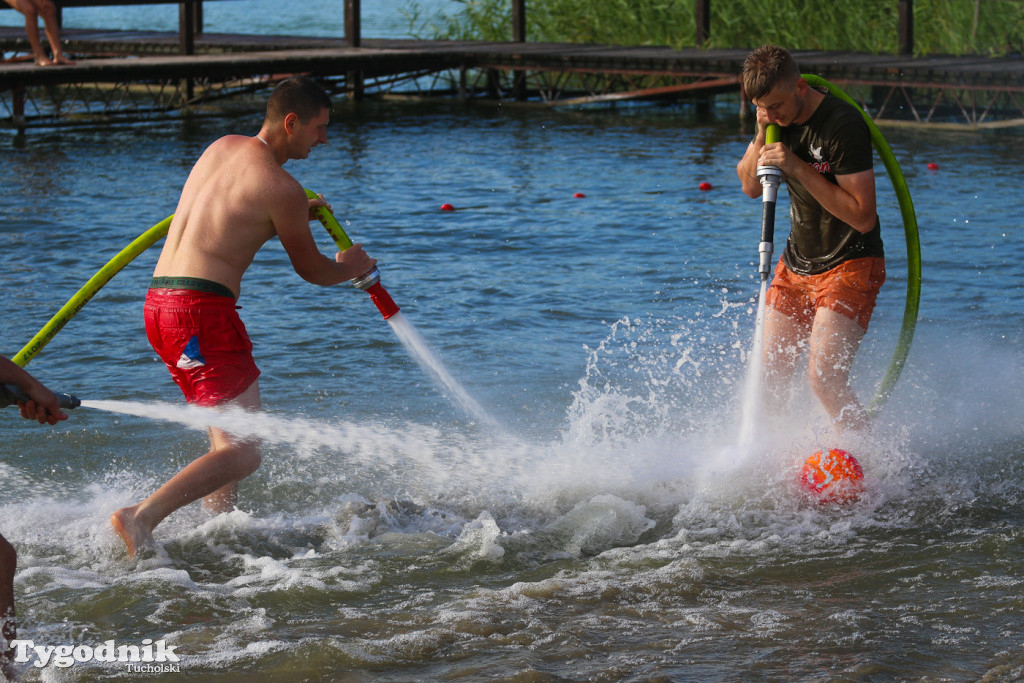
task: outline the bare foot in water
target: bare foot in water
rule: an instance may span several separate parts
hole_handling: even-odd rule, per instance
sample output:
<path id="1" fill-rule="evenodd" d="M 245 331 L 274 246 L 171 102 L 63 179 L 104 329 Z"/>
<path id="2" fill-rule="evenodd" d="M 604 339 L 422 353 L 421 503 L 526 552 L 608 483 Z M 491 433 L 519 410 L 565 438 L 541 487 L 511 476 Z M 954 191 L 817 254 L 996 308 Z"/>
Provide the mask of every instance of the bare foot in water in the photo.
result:
<path id="1" fill-rule="evenodd" d="M 110 521 L 114 529 L 123 540 L 127 548 L 129 557 L 134 557 L 137 551 L 142 547 L 153 542 L 151 530 L 145 528 L 136 518 L 138 505 L 118 510 L 110 516 Z"/>

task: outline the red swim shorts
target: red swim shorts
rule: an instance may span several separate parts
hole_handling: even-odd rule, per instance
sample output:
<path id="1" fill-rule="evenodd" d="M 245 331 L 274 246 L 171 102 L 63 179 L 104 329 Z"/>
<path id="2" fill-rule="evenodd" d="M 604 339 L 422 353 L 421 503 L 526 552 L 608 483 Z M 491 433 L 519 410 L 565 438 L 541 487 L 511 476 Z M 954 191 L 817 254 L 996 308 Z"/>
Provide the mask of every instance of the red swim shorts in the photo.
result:
<path id="1" fill-rule="evenodd" d="M 855 321 L 866 330 L 876 302 L 879 291 L 886 278 L 884 259 L 877 257 L 865 257 L 844 262 L 829 270 L 819 274 L 804 276 L 794 274 L 779 260 L 766 300 L 767 305 L 802 324 L 811 325 L 816 311 L 820 308 L 827 308 Z"/>
<path id="2" fill-rule="evenodd" d="M 144 306 L 146 337 L 166 365 L 188 401 L 203 406 L 213 406 L 232 400 L 245 391 L 260 374 L 252 355 L 252 345 L 235 307 L 235 298 L 187 289 L 150 288 Z"/>

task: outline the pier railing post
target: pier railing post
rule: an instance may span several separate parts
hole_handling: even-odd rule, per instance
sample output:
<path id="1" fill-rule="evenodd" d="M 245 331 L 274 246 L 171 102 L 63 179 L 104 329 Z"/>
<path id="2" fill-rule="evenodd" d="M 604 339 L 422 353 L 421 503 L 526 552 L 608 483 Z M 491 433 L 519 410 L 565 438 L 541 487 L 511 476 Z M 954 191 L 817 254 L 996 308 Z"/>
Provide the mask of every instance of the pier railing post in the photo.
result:
<path id="1" fill-rule="evenodd" d="M 195 55 L 195 0 L 187 0 L 179 4 L 179 43 L 181 55 Z M 181 85 L 184 92 L 185 100 L 182 107 L 187 107 L 194 96 L 194 81 L 190 76 L 181 80 Z"/>
<path id="2" fill-rule="evenodd" d="M 195 55 L 195 0 L 187 0 L 179 4 L 179 45 L 181 54 L 186 55 Z"/>
<path id="3" fill-rule="evenodd" d="M 899 55 L 913 55 L 914 47 L 913 4 L 913 0 L 898 0 L 898 29 Z"/>
<path id="4" fill-rule="evenodd" d="M 348 47 L 357 48 L 361 46 L 361 11 L 360 0 L 345 0 L 344 5 L 345 40 Z M 346 74 L 347 87 L 353 99 L 359 100 L 363 99 L 364 89 L 363 74 L 361 70 L 350 70 Z"/>
<path id="5" fill-rule="evenodd" d="M 196 0 L 193 12 L 193 31 L 195 35 L 201 35 L 204 29 L 203 10 L 202 0 Z"/>
<path id="6" fill-rule="evenodd" d="M 695 46 L 698 48 L 703 48 L 710 38 L 710 0 L 694 0 L 695 4 L 695 23 L 696 27 L 695 38 Z"/>
<path id="7" fill-rule="evenodd" d="M 521 43 L 526 42 L 526 17 L 525 0 L 512 0 L 512 34 L 513 42 Z M 513 73 L 513 97 L 517 100 L 521 101 L 526 99 L 526 73 L 523 71 L 515 70 Z"/>
<path id="8" fill-rule="evenodd" d="M 26 126 L 25 112 L 26 98 L 26 89 L 24 83 L 19 81 L 12 87 L 12 120 L 19 134 L 23 136 Z"/>
<path id="9" fill-rule="evenodd" d="M 361 13 L 360 0 L 345 0 L 344 7 L 345 39 L 347 47 L 361 47 Z"/>
<path id="10" fill-rule="evenodd" d="M 526 21 L 525 0 L 513 0 L 512 5 L 512 22 L 513 42 L 526 42 Z"/>

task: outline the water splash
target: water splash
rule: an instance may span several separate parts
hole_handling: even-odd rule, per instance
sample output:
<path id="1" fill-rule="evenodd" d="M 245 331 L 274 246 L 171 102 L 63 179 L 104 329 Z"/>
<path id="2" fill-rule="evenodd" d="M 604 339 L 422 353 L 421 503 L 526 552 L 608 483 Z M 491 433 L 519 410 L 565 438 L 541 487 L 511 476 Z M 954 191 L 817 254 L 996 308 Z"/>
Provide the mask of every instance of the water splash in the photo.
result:
<path id="1" fill-rule="evenodd" d="M 473 399 L 456 379 L 450 373 L 413 325 L 399 312 L 388 319 L 388 323 L 407 351 L 419 364 L 428 375 L 432 377 L 467 414 L 482 423 L 496 429 L 500 429 L 499 423 L 487 413 L 479 403 Z"/>

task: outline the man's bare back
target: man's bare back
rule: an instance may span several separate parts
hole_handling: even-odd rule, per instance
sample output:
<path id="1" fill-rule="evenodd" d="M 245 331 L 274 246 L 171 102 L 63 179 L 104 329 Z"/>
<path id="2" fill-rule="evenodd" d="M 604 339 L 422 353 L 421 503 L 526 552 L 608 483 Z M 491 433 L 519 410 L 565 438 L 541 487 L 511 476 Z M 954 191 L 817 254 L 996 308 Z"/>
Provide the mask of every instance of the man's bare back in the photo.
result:
<path id="1" fill-rule="evenodd" d="M 294 131 L 283 137 L 279 129 L 265 126 L 257 137 L 230 135 L 216 140 L 196 162 L 183 189 L 163 250 L 153 276 L 202 278 L 227 286 L 237 297 L 240 293 L 241 279 L 260 247 L 276 235 L 281 241 L 297 273 L 311 283 L 326 286 L 357 277 L 368 271 L 374 265 L 358 244 L 332 260 L 321 255 L 309 228 L 309 201 L 302 186 L 281 165 L 290 159 L 305 158 L 312 147 L 326 141 L 325 129 L 329 119 L 329 111 L 325 110 L 308 124 L 297 124 Z"/>
<path id="2" fill-rule="evenodd" d="M 184 187 L 154 275 L 202 278 L 225 285 L 238 295 L 242 276 L 261 246 L 276 234 L 267 206 L 269 202 L 282 202 L 290 195 L 300 194 L 304 205 L 305 196 L 300 186 L 276 161 L 269 147 L 257 138 L 231 135 L 219 139 L 206 150 L 195 165 Z"/>

